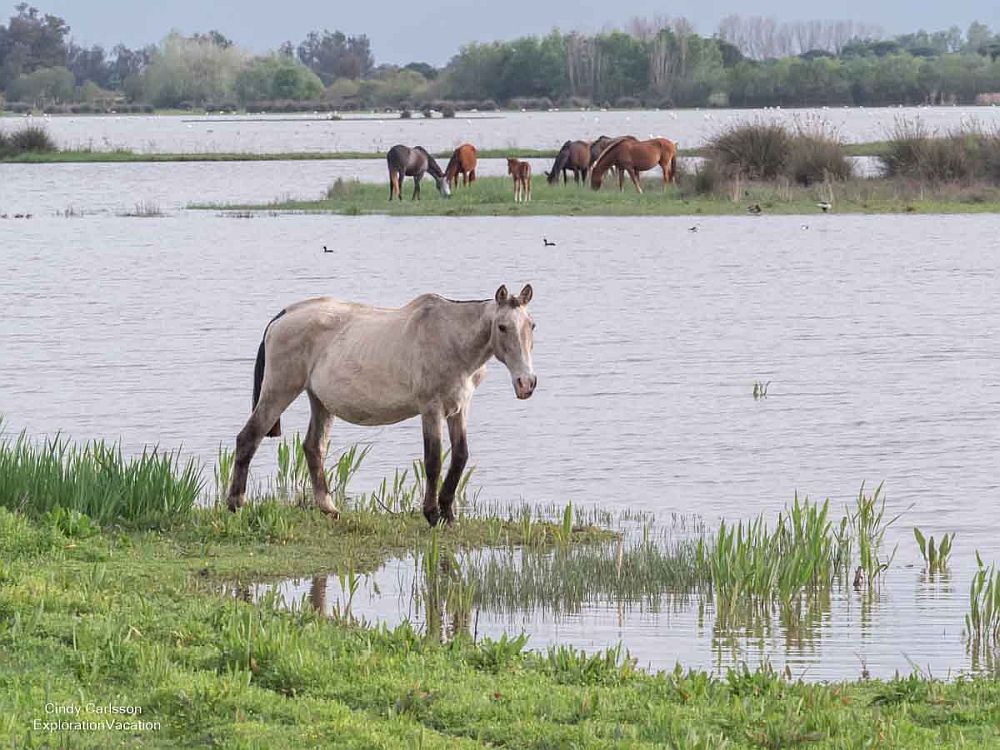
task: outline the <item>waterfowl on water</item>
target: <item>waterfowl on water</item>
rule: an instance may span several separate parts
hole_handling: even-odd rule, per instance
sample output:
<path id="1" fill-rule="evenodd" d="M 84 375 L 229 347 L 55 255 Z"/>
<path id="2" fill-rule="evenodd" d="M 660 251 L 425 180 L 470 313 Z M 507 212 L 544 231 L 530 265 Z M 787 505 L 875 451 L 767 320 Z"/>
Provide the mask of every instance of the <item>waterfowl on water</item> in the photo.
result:
<path id="1" fill-rule="evenodd" d="M 759 203 L 755 203 L 748 207 L 747 210 L 748 213 L 754 215 L 758 215 L 762 213 L 762 209 Z"/>
<path id="2" fill-rule="evenodd" d="M 824 213 L 828 212 L 832 207 L 832 203 L 825 201 L 817 202 L 816 206 L 821 209 Z"/>
<path id="3" fill-rule="evenodd" d="M 326 245 L 324 245 L 323 248 L 323 252 L 326 253 L 333 253 L 333 251 L 328 249 Z"/>
<path id="4" fill-rule="evenodd" d="M 543 246 L 547 247 L 556 246 L 555 242 L 550 241 L 543 237 Z"/>

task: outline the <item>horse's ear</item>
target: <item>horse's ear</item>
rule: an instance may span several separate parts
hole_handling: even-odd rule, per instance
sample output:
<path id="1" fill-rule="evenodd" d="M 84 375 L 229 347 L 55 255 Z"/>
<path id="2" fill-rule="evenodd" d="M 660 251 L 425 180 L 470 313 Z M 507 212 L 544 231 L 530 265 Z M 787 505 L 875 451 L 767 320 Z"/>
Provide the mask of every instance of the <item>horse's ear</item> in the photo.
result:
<path id="1" fill-rule="evenodd" d="M 496 292 L 495 296 L 495 300 L 499 305 L 507 301 L 509 297 L 509 293 L 505 285 L 501 285 Z"/>
<path id="2" fill-rule="evenodd" d="M 533 296 L 533 289 L 531 284 L 526 284 L 521 291 L 519 295 L 520 304 L 527 305 L 531 300 Z"/>

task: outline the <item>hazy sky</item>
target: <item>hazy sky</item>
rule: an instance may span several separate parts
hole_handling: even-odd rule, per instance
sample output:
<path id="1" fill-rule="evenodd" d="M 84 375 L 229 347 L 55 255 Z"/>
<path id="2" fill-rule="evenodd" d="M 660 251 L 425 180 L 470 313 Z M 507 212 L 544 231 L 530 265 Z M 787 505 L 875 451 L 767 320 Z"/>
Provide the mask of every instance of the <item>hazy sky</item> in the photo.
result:
<path id="1" fill-rule="evenodd" d="M 619 24 L 636 15 L 686 16 L 703 35 L 713 33 L 720 19 L 732 13 L 774 16 L 780 20 L 845 19 L 880 25 L 890 34 L 922 29 L 939 30 L 956 24 L 964 30 L 973 19 L 1000 29 L 1000 3 L 996 0 L 958 0 L 954 2 L 899 0 L 841 0 L 835 3 L 804 3 L 798 0 L 758 0 L 753 3 L 680 0 L 670 3 L 653 0 L 621 0 L 614 2 L 587 0 L 494 0 L 487 2 L 463 2 L 459 0 L 356 0 L 349 2 L 310 0 L 172 0 L 155 3 L 132 0 L 32 0 L 41 10 L 65 17 L 77 43 L 112 45 L 121 41 L 132 47 L 158 41 L 172 28 L 187 33 L 216 28 L 250 51 L 274 49 L 284 40 L 300 41 L 310 29 L 339 29 L 348 34 L 369 34 L 377 62 L 403 63 L 419 60 L 441 65 L 464 43 L 544 33 L 551 29 L 593 31 Z"/>

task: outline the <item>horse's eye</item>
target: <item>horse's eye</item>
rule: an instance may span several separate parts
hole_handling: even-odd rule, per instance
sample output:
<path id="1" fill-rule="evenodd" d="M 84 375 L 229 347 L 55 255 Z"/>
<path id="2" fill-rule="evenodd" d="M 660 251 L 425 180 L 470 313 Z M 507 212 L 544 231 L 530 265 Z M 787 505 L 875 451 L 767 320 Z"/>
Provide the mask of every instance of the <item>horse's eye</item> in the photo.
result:
<path id="1" fill-rule="evenodd" d="M 498 328 L 501 333 L 505 333 L 507 330 L 507 326 L 504 324 L 500 324 L 499 323 Z"/>
<path id="2" fill-rule="evenodd" d="M 536 329 L 536 324 L 533 322 L 531 325 L 531 329 L 534 330 Z"/>

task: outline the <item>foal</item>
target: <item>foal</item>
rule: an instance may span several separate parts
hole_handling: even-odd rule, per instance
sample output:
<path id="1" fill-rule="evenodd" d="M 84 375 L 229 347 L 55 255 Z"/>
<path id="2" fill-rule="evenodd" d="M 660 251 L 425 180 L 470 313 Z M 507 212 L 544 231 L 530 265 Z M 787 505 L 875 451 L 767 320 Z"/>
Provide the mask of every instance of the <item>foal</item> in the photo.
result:
<path id="1" fill-rule="evenodd" d="M 508 168 L 508 174 L 512 176 L 514 181 L 514 197 L 515 203 L 529 201 L 531 200 L 531 167 L 529 163 L 525 161 L 521 161 L 515 158 L 507 158 Z"/>

